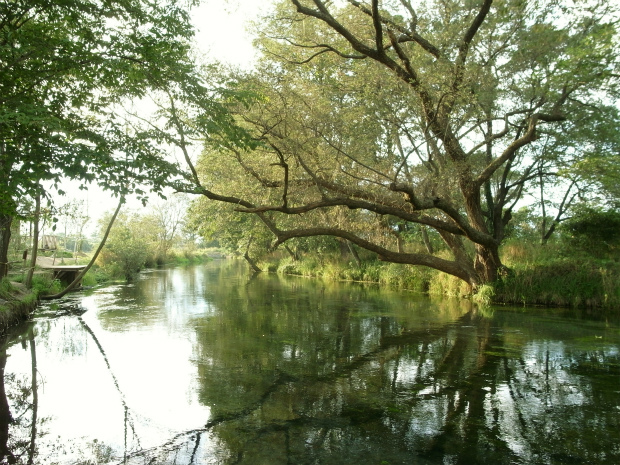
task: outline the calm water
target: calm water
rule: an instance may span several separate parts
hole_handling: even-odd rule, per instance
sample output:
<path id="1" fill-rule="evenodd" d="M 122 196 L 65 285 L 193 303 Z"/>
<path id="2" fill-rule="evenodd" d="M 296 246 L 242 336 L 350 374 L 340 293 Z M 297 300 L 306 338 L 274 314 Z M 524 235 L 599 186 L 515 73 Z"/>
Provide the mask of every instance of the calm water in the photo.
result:
<path id="1" fill-rule="evenodd" d="M 0 449 L 7 443 L 4 462 L 44 464 L 357 464 L 620 464 L 620 331 L 617 322 L 535 309 L 477 309 L 466 302 L 438 300 L 366 286 L 267 275 L 250 276 L 244 263 L 229 261 L 194 268 L 161 270 L 145 273 L 134 285 L 117 285 L 74 296 L 67 302 L 42 308 L 32 323 L 24 326 L 0 347 L 0 364 L 5 370 L 0 389 Z"/>

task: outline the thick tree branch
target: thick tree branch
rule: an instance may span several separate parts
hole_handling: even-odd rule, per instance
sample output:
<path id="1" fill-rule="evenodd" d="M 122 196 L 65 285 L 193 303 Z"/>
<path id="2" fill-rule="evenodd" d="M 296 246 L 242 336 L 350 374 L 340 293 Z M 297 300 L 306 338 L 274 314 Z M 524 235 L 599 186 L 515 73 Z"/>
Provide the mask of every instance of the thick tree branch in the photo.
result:
<path id="1" fill-rule="evenodd" d="M 487 166 L 474 181 L 475 185 L 479 187 L 485 182 L 490 179 L 497 169 L 501 166 L 508 160 L 513 157 L 520 148 L 527 145 L 536 140 L 536 131 L 539 121 L 548 122 L 560 122 L 566 119 L 563 115 L 557 114 L 548 114 L 538 113 L 531 116 L 529 122 L 527 131 L 520 137 L 514 141 L 505 149 L 503 153 Z"/>
<path id="2" fill-rule="evenodd" d="M 398 40 L 399 43 L 408 41 L 412 41 L 416 43 L 429 53 L 437 58 L 442 58 L 442 53 L 438 48 L 426 39 L 419 35 L 416 30 L 417 20 L 417 15 L 407 0 L 406 6 L 412 17 L 411 26 L 409 30 L 386 17 L 378 15 L 379 20 L 391 29 L 395 30 L 403 34 Z M 370 16 L 373 16 L 373 11 L 364 6 L 361 2 L 354 0 L 348 0 L 349 3 L 357 7 L 361 11 Z"/>
<path id="3" fill-rule="evenodd" d="M 396 263 L 425 266 L 450 274 L 468 282 L 471 280 L 471 276 L 464 268 L 461 263 L 444 259 L 427 254 L 407 253 L 401 253 L 392 251 L 366 240 L 347 231 L 335 228 L 310 228 L 285 231 L 278 231 L 277 235 L 277 240 L 273 246 L 277 246 L 292 238 L 302 237 L 325 236 L 339 237 L 377 254 L 380 260 Z"/>

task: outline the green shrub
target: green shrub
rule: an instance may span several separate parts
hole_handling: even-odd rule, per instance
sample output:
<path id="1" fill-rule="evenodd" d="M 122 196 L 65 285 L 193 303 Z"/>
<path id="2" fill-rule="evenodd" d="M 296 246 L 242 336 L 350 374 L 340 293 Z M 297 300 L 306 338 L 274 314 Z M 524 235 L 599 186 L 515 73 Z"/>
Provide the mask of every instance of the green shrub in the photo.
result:
<path id="1" fill-rule="evenodd" d="M 34 274 L 32 280 L 32 291 L 35 295 L 48 294 L 55 294 L 61 292 L 64 288 L 62 284 L 59 280 L 55 279 L 48 273 L 44 273 L 42 274 Z"/>
<path id="2" fill-rule="evenodd" d="M 1 279 L 0 282 L 0 299 L 5 300 L 10 300 L 15 290 L 14 286 L 11 283 L 7 277 Z"/>
<path id="3" fill-rule="evenodd" d="M 495 295 L 495 286 L 487 284 L 479 287 L 473 296 L 473 301 L 483 306 L 489 306 L 493 302 Z"/>
<path id="4" fill-rule="evenodd" d="M 435 272 L 432 276 L 429 282 L 429 286 L 428 290 L 429 294 L 438 295 L 442 295 L 452 297 L 462 297 L 471 295 L 471 288 L 466 282 L 454 276 L 445 273 Z"/>
<path id="5" fill-rule="evenodd" d="M 113 229 L 104 248 L 98 258 L 98 263 L 109 275 L 121 277 L 128 281 L 133 280 L 137 273 L 144 267 L 149 256 L 149 249 L 145 241 L 135 235 L 131 229 L 126 226 L 121 224 Z"/>
<path id="6" fill-rule="evenodd" d="M 620 248 L 620 211 L 612 209 L 605 210 L 586 207 L 578 209 L 574 216 L 563 223 L 560 228 L 562 235 L 567 247 L 580 250 L 599 258 L 605 257 L 615 253 L 617 255 Z"/>
<path id="7" fill-rule="evenodd" d="M 499 281 L 495 287 L 496 291 L 496 302 L 517 303 L 532 305 L 587 307 L 609 307 L 620 306 L 620 264 L 610 261 L 601 266 L 602 262 L 591 259 L 570 259 L 561 257 L 553 261 L 533 265 L 515 267 L 512 273 Z"/>

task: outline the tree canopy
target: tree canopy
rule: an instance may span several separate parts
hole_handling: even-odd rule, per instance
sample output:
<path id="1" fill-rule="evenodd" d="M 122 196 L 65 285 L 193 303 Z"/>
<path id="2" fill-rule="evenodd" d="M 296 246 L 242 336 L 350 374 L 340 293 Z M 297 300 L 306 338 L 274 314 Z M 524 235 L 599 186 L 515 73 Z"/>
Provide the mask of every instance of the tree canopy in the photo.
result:
<path id="1" fill-rule="evenodd" d="M 193 29 L 188 10 L 195 1 L 168 0 L 153 2 L 138 0 L 11 0 L 0 5 L 0 233 L 0 276 L 5 275 L 11 219 L 19 213 L 17 200 L 40 193 L 42 182 L 53 185 L 62 194 L 64 179 L 80 180 L 83 186 L 95 182 L 120 196 L 133 193 L 143 197 L 149 189 L 158 192 L 179 173 L 178 164 L 164 152 L 161 137 L 132 123 L 132 112 L 145 117 L 150 107 L 145 101 L 149 95 L 175 94 L 201 110 L 205 122 L 212 131 L 225 112 L 215 101 L 192 54 Z"/>
<path id="2" fill-rule="evenodd" d="M 616 25 L 619 13 L 609 2 L 478 1 L 428 0 L 414 4 L 406 0 L 328 2 L 320 0 L 289 0 L 279 2 L 274 15 L 258 23 L 263 58 L 256 72 L 236 76 L 238 87 L 263 96 L 258 102 L 238 109 L 238 118 L 259 144 L 253 149 L 209 147 L 195 170 L 196 191 L 213 200 L 227 202 L 234 210 L 257 215 L 276 237 L 275 246 L 293 238 L 323 235 L 339 237 L 371 251 L 386 261 L 427 266 L 459 277 L 474 287 L 497 279 L 503 268 L 498 251 L 513 212 L 526 193 L 543 190 L 548 196 L 562 188 L 569 200 L 577 192 L 585 195 L 589 180 L 577 167 L 598 162 L 588 173 L 617 156 L 618 48 Z M 404 250 L 397 246 L 399 233 L 413 227 L 437 232 L 450 252 L 448 256 L 417 249 Z"/>

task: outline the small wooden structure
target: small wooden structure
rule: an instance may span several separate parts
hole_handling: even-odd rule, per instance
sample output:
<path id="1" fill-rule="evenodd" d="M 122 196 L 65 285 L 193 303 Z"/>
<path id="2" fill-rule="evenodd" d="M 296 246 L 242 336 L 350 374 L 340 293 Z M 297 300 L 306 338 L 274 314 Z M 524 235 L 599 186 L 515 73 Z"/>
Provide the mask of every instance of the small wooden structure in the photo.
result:
<path id="1" fill-rule="evenodd" d="M 41 269 L 45 270 L 49 270 L 53 272 L 53 278 L 60 280 L 60 282 L 66 286 L 75 280 L 77 276 L 87 265 L 52 265 L 50 266 L 41 266 Z M 76 285 L 76 287 L 81 287 L 81 282 Z"/>
<path id="2" fill-rule="evenodd" d="M 52 250 L 56 250 L 58 249 L 57 240 L 55 236 L 47 235 L 43 235 L 41 239 L 40 240 L 40 245 L 39 250 L 44 251 Z"/>

